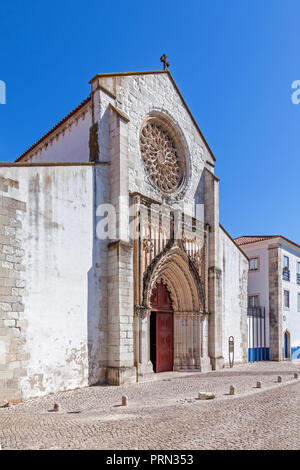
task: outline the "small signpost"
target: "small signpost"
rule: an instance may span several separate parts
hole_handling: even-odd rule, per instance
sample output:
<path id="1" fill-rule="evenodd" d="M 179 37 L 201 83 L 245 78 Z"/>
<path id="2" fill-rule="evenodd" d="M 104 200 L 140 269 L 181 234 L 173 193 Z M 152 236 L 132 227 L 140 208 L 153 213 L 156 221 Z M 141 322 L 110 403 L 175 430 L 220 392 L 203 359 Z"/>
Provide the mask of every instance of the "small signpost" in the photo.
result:
<path id="1" fill-rule="evenodd" d="M 234 364 L 234 338 L 235 337 L 231 336 L 229 338 L 229 362 L 230 368 L 232 368 Z"/>

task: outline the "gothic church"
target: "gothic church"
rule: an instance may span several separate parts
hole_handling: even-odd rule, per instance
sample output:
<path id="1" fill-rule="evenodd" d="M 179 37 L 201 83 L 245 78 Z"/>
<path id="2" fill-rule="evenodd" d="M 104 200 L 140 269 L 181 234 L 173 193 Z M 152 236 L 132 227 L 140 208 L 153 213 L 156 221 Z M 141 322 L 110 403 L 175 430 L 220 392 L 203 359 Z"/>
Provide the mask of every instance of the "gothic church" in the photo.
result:
<path id="1" fill-rule="evenodd" d="M 20 401 L 27 398 L 98 383 L 121 384 L 149 380 L 154 374 L 169 371 L 207 371 L 221 368 L 228 363 L 228 340 L 234 338 L 235 363 L 247 361 L 247 286 L 248 260 L 219 222 L 219 180 L 215 173 L 215 158 L 169 71 L 97 74 L 90 82 L 90 96 L 24 153 L 13 163 L 3 163 L 0 167 L 1 206 L 0 331 L 0 403 Z M 111 222 L 109 230 L 102 230 L 107 222 Z"/>

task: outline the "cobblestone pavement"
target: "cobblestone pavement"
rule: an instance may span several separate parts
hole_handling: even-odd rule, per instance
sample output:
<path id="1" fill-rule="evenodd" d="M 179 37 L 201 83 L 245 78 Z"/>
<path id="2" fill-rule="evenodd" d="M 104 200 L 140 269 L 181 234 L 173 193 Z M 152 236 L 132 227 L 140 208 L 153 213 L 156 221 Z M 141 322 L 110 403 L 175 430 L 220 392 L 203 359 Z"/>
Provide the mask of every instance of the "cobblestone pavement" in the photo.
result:
<path id="1" fill-rule="evenodd" d="M 300 378 L 300 362 L 299 362 L 275 363 L 270 362 L 244 365 L 205 374 L 168 373 L 159 375 L 158 380 L 140 384 L 119 387 L 99 386 L 53 394 L 46 397 L 32 399 L 18 405 L 0 409 L 0 439 L 3 449 L 204 449 L 300 449 L 300 380 L 293 377 L 293 372 L 298 372 Z M 217 395 L 214 400 L 203 401 L 197 399 L 199 391 L 212 391 Z M 127 407 L 120 406 L 121 398 L 125 393 L 128 397 L 129 403 Z M 236 386 L 236 395 L 231 397 L 228 393 L 231 384 Z M 54 403 L 60 403 L 60 412 L 51 412 Z M 262 382 L 262 390 L 255 388 L 257 380 Z M 277 375 L 282 375 L 282 384 L 277 383 Z"/>

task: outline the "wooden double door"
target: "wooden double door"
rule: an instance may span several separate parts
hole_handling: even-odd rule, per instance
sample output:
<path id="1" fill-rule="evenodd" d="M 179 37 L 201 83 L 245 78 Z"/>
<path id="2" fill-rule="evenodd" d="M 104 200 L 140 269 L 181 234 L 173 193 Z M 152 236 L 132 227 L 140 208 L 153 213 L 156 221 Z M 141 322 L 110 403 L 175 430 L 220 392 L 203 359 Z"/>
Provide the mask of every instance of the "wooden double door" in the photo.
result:
<path id="1" fill-rule="evenodd" d="M 161 283 L 158 283 L 153 291 L 151 298 L 151 309 L 152 309 L 150 321 L 150 356 L 155 372 L 173 371 L 173 311 L 170 296 L 165 285 Z"/>

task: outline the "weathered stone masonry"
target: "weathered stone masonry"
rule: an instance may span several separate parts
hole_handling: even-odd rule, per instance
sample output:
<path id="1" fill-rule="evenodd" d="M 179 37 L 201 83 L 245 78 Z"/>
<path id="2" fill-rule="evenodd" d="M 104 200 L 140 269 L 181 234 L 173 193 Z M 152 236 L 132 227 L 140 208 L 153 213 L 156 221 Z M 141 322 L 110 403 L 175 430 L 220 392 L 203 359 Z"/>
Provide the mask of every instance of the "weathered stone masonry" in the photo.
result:
<path id="1" fill-rule="evenodd" d="M 282 271 L 282 261 L 279 250 L 279 247 L 270 245 L 268 250 L 269 254 L 269 311 L 270 333 L 269 342 L 270 340 L 270 359 L 277 361 L 281 359 L 283 342 L 282 337 L 282 299 L 280 293 L 282 290 L 282 282 L 280 274 Z"/>
<path id="2" fill-rule="evenodd" d="M 1 265 L 0 270 L 0 405 L 9 402 L 15 403 L 21 400 L 21 393 L 19 385 L 19 377 L 26 375 L 26 361 L 28 358 L 28 354 L 23 354 L 22 349 L 25 340 L 26 322 L 23 317 L 24 308 L 23 297 L 25 290 L 25 282 L 22 278 L 22 273 L 25 269 L 22 261 L 24 253 L 19 236 L 22 228 L 22 224 L 20 215 L 26 211 L 26 203 L 9 196 L 11 192 L 16 192 L 19 187 L 19 182 L 9 179 L 0 177 L 0 260 Z"/>

